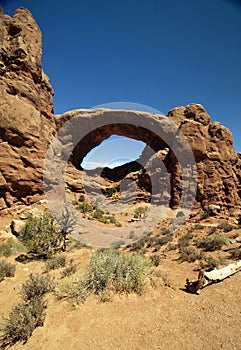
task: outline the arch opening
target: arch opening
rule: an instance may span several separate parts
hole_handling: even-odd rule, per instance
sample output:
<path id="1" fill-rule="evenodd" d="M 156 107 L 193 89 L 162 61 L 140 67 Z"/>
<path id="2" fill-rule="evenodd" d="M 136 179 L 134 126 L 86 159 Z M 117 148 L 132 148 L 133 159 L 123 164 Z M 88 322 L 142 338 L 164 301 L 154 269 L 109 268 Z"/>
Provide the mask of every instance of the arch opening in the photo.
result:
<path id="1" fill-rule="evenodd" d="M 144 142 L 127 137 L 113 134 L 108 138 L 101 142 L 101 144 L 92 149 L 83 159 L 80 165 L 83 170 L 93 170 L 99 167 L 103 168 L 107 166 L 110 170 L 136 160 L 140 157 L 146 145 Z"/>

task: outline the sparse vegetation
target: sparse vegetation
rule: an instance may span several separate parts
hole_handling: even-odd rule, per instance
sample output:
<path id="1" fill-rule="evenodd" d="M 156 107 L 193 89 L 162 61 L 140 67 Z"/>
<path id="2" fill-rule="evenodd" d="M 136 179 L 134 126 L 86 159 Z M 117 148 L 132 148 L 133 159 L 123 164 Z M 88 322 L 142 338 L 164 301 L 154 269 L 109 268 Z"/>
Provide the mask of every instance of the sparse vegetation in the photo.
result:
<path id="1" fill-rule="evenodd" d="M 46 261 L 46 265 L 45 263 L 46 269 L 47 271 L 52 270 L 54 270 L 65 266 L 66 262 L 66 256 L 62 254 L 61 254 Z"/>
<path id="2" fill-rule="evenodd" d="M 203 258 L 203 254 L 198 251 L 192 247 L 188 246 L 184 246 L 186 247 L 182 247 L 179 251 L 179 260 L 182 262 L 186 261 L 192 263 L 190 262 L 195 262 L 197 260 L 201 260 Z"/>
<path id="3" fill-rule="evenodd" d="M 14 265 L 3 260 L 1 261 L 0 262 L 0 282 L 6 277 L 14 277 L 15 273 L 15 265 Z"/>
<path id="4" fill-rule="evenodd" d="M 222 230 L 226 233 L 231 231 L 232 229 L 233 231 L 234 226 L 230 224 L 227 222 L 224 222 L 220 223 L 217 227 L 217 228 Z"/>
<path id="5" fill-rule="evenodd" d="M 74 262 L 73 259 L 71 259 L 69 265 L 65 267 L 66 268 L 62 271 L 61 276 L 63 278 L 69 276 L 73 274 L 77 271 L 77 266 Z"/>
<path id="6" fill-rule="evenodd" d="M 11 310 L 9 314 L 9 317 L 4 319 L 4 325 L 1 330 L 2 332 L 1 343 L 2 341 L 2 348 L 10 346 L 19 341 L 26 342 L 31 335 L 35 328 L 43 325 L 45 319 L 45 315 L 46 303 L 43 299 L 39 298 L 34 298 L 29 303 L 23 302 L 15 305 Z"/>
<path id="7" fill-rule="evenodd" d="M 4 348 L 10 346 L 19 341 L 26 342 L 31 335 L 35 328 L 43 325 L 45 318 L 45 310 L 47 306 L 45 301 L 43 300 L 43 296 L 47 293 L 51 291 L 53 287 L 49 277 L 44 277 L 39 275 L 35 275 L 31 274 L 29 278 L 22 286 L 21 294 L 23 301 L 13 306 L 9 314 L 9 318 L 4 318 L 4 324 L 1 330 L 2 334 L 1 339 L 1 347 Z"/>
<path id="8" fill-rule="evenodd" d="M 137 208 L 136 208 L 134 212 L 134 217 L 137 218 L 141 218 L 145 213 L 147 209 L 147 207 L 143 207 L 141 206 Z"/>
<path id="9" fill-rule="evenodd" d="M 201 220 L 209 218 L 211 215 L 209 210 L 205 211 L 200 214 L 200 218 Z"/>
<path id="10" fill-rule="evenodd" d="M 154 254 L 156 255 L 152 255 L 151 258 L 152 262 L 155 267 L 159 266 L 161 258 L 159 257 L 161 256 Z"/>
<path id="11" fill-rule="evenodd" d="M 118 293 L 132 293 L 132 292 L 140 294 L 144 292 L 145 284 L 145 279 L 148 274 L 151 273 L 153 266 L 152 260 L 142 255 L 132 254 L 126 255 L 116 250 L 110 249 L 100 249 L 93 254 L 90 261 L 90 267 L 86 277 L 81 280 L 73 282 L 74 281 L 71 277 L 70 282 L 60 283 L 57 288 L 57 294 L 61 297 L 65 297 L 82 301 L 91 293 L 99 295 L 102 300 L 108 300 L 111 292 Z"/>
<path id="12" fill-rule="evenodd" d="M 207 237 L 202 241 L 197 243 L 197 245 L 198 247 L 203 249 L 206 251 L 213 251 L 221 249 L 223 245 L 228 245 L 229 243 L 229 242 L 228 238 L 222 235 L 216 234 L 214 234 Z"/>
<path id="13" fill-rule="evenodd" d="M 83 216 L 90 220 L 96 220 L 102 223 L 107 224 L 114 224 L 118 227 L 121 227 L 122 225 L 121 223 L 116 221 L 116 219 L 114 215 L 109 215 L 109 212 L 105 212 L 98 207 L 99 201 L 97 197 L 96 203 L 94 206 L 86 202 L 84 198 L 82 198 L 81 202 L 77 204 L 76 209 L 80 211 L 80 212 L 85 215 Z"/>
<path id="14" fill-rule="evenodd" d="M 21 252 L 21 253 L 26 252 L 26 248 L 23 243 L 14 238 L 10 238 L 5 242 L 0 245 L 0 256 L 3 256 L 8 257 L 14 255 L 15 255 Z"/>
<path id="15" fill-rule="evenodd" d="M 237 260 L 241 259 L 241 246 L 234 248 L 233 249 L 229 251 L 230 255 L 230 258 L 233 259 Z"/>
<path id="16" fill-rule="evenodd" d="M 189 232 L 179 238 L 178 241 L 178 245 L 179 249 L 183 249 L 181 248 L 186 247 L 190 244 L 190 242 L 194 236 L 192 232 Z"/>

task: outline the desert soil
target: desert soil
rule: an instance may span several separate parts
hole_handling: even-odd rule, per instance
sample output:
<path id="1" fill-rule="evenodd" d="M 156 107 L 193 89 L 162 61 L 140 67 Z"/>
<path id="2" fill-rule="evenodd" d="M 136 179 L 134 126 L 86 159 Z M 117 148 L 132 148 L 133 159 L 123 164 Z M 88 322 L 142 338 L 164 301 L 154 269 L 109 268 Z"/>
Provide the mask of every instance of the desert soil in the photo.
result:
<path id="1" fill-rule="evenodd" d="M 115 296 L 111 302 L 101 303 L 97 297 L 90 297 L 84 304 L 74 305 L 65 300 L 60 301 L 53 295 L 47 295 L 48 305 L 46 319 L 43 327 L 37 328 L 26 344 L 16 344 L 10 349 L 19 350 L 64 350 L 68 349 L 85 350 L 154 350 L 161 349 L 165 350 L 220 349 L 241 350 L 241 334 L 240 330 L 241 322 L 241 271 L 220 283 L 205 287 L 199 295 L 188 294 L 183 289 L 186 277 L 196 280 L 197 272 L 193 271 L 197 265 L 185 262 L 181 263 L 176 260 L 175 252 L 171 252 L 169 258 L 161 261 L 160 270 L 167 274 L 171 287 L 166 286 L 158 279 L 155 287 L 148 283 L 145 295 Z M 0 302 L 1 314 L 7 315 L 13 304 L 19 300 L 19 293 L 22 284 L 28 277 L 31 272 L 40 273 L 44 272 L 44 262 L 36 261 L 27 264 L 17 263 L 15 277 L 6 279 L 0 283 Z M 86 249 L 67 253 L 68 258 L 73 257 L 75 262 L 80 266 L 86 266 L 91 252 Z M 9 257 L 7 261 L 14 262 L 14 257 Z"/>

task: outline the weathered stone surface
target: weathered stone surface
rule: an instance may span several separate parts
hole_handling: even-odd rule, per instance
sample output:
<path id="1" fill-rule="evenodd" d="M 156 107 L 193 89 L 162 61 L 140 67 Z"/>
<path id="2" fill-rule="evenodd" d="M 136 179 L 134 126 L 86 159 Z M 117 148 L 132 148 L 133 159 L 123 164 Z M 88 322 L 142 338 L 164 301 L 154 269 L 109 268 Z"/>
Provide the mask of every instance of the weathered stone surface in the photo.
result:
<path id="1" fill-rule="evenodd" d="M 208 210 L 209 205 L 219 205 L 221 209 L 227 211 L 240 207 L 241 189 L 240 181 L 241 177 L 241 171 L 240 155 L 236 153 L 233 147 L 233 140 L 231 132 L 225 127 L 216 122 L 211 122 L 209 117 L 202 105 L 196 104 L 191 104 L 185 107 L 181 106 L 175 108 L 167 114 L 170 120 L 174 121 L 179 128 L 186 137 L 193 152 L 196 162 L 198 183 L 195 207 L 204 210 Z M 75 169 L 73 172 L 73 164 L 78 168 L 84 156 L 94 147 L 98 145 L 112 134 L 122 135 L 144 141 L 155 150 L 156 154 L 164 163 L 167 169 L 171 185 L 171 194 L 170 205 L 174 208 L 178 206 L 181 197 L 183 172 L 180 165 L 177 161 L 173 150 L 166 145 L 151 132 L 143 132 L 131 126 L 123 127 L 111 124 L 95 130 L 94 123 L 94 118 L 89 118 L 91 132 L 75 147 L 71 161 L 73 163 L 72 168 L 68 167 L 68 172 L 67 181 L 71 182 L 70 188 L 78 187 L 77 191 L 81 191 L 81 183 Z M 141 175 L 141 170 L 133 169 L 132 162 L 112 170 L 110 169 L 104 169 L 101 175 L 104 178 L 113 182 L 115 179 L 116 188 L 120 186 L 121 181 L 128 178 L 137 181 L 137 172 L 138 174 L 138 185 L 146 195 L 142 195 L 141 198 L 149 198 L 150 192 L 150 178 L 146 178 Z M 89 111 L 79 110 L 75 113 L 73 111 L 57 116 L 57 125 L 60 127 L 68 120 L 77 115 L 84 116 L 88 113 L 95 115 L 99 113 L 108 113 L 104 110 Z M 142 155 L 136 163 L 137 165 L 139 160 L 142 165 L 143 155 L 148 151 L 144 150 Z M 150 114 L 150 119 L 155 117 Z M 191 173 L 195 170 L 191 168 Z"/>
<path id="2" fill-rule="evenodd" d="M 42 37 L 41 32 L 30 12 L 20 7 L 12 18 L 0 12 L 0 125 L 0 173 L 1 200 L 9 207 L 15 203 L 22 202 L 26 204 L 30 203 L 34 200 L 38 200 L 43 192 L 42 187 L 42 174 L 43 162 L 48 144 L 55 130 L 52 100 L 53 91 L 48 79 L 42 69 Z"/>
<path id="3" fill-rule="evenodd" d="M 135 182 L 138 190 L 138 198 L 149 201 L 152 190 L 151 178 L 162 184 L 162 195 L 154 194 L 156 200 L 160 197 L 170 201 L 170 206 L 174 208 L 179 205 L 182 192 L 182 180 L 196 173 L 198 181 L 195 209 L 207 210 L 212 205 L 219 206 L 223 210 L 235 212 L 240 206 L 241 194 L 241 155 L 234 152 L 232 133 L 219 123 L 210 121 L 210 117 L 201 104 L 191 104 L 174 108 L 167 115 L 168 120 L 174 122 L 178 128 L 173 138 L 167 142 L 153 131 L 132 122 L 145 115 L 157 129 L 162 128 L 164 137 L 172 128 L 171 123 L 166 123 L 164 117 L 148 113 L 132 111 L 112 111 L 104 109 L 71 111 L 54 118 L 52 99 L 53 91 L 47 76 L 43 72 L 41 63 L 42 55 L 41 33 L 34 19 L 28 10 L 22 8 L 17 10 L 12 18 L 0 12 L 0 154 L 0 209 L 13 208 L 18 204 L 28 205 L 36 202 L 43 197 L 43 166 L 49 144 L 54 134 L 69 120 L 77 115 L 86 119 L 90 131 L 79 141 L 79 128 L 74 125 L 70 128 L 78 142 L 68 159 L 68 150 L 71 139 L 68 132 L 59 138 L 60 164 L 62 158 L 69 162 L 66 171 L 66 186 L 69 192 L 83 192 L 81 162 L 89 151 L 113 134 L 125 136 L 145 142 L 155 153 L 147 163 L 149 148 L 145 148 L 140 158 L 135 161 L 114 169 L 104 169 L 101 173 L 103 193 L 109 187 L 120 188 L 124 180 Z M 190 164 L 188 173 L 184 174 L 174 152 L 185 156 L 185 145 L 180 143 L 182 137 L 180 131 L 185 135 L 195 157 L 196 165 Z M 88 173 L 87 187 L 93 192 L 97 182 L 97 172 L 93 171 Z M 52 168 L 52 181 L 58 182 L 60 177 L 65 175 Z M 103 117 L 108 119 L 108 125 L 96 126 L 96 121 L 100 121 Z M 190 200 L 196 188 L 192 188 L 186 200 Z M 160 171 L 160 159 L 167 171 Z M 121 116 L 124 123 L 120 124 L 116 121 Z M 150 174 L 144 167 L 151 167 Z"/>

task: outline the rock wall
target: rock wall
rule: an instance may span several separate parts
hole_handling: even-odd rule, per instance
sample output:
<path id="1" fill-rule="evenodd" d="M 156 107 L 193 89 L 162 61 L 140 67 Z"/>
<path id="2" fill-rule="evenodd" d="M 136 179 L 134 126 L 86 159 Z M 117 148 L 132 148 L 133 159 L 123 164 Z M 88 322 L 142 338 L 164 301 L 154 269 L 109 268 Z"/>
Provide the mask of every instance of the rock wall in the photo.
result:
<path id="1" fill-rule="evenodd" d="M 41 198 L 42 192 L 42 176 L 43 162 L 48 144 L 55 130 L 52 99 L 53 91 L 48 78 L 42 70 L 42 37 L 41 32 L 30 12 L 22 8 L 17 9 L 13 17 L 4 14 L 0 7 L 0 124 L 0 209 L 11 207 L 15 202 L 29 204 Z"/>

